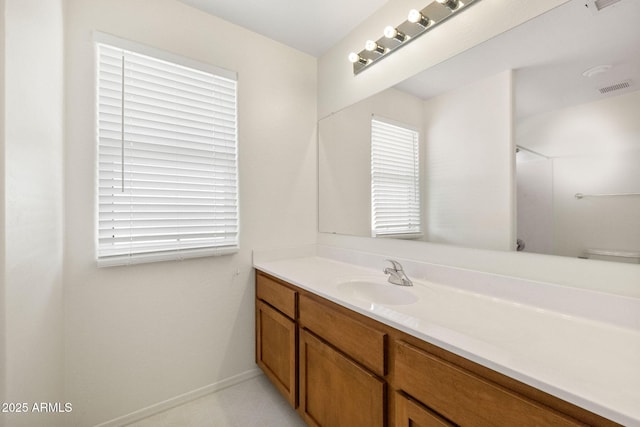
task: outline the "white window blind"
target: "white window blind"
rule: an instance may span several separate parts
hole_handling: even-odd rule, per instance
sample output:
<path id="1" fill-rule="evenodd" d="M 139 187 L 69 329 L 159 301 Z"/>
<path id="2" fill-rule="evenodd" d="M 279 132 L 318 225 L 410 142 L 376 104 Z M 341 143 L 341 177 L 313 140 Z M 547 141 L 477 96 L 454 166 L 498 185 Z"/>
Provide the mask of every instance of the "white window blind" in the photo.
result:
<path id="1" fill-rule="evenodd" d="M 104 44 L 98 42 L 98 240 L 98 265 L 115 265 L 237 252 L 239 227 L 237 163 L 237 94 L 235 74 L 219 75 Z"/>
<path id="2" fill-rule="evenodd" d="M 393 122 L 374 117 L 371 122 L 371 170 L 372 236 L 397 235 L 415 235 L 421 233 L 419 181 L 419 133 L 415 130 Z"/>

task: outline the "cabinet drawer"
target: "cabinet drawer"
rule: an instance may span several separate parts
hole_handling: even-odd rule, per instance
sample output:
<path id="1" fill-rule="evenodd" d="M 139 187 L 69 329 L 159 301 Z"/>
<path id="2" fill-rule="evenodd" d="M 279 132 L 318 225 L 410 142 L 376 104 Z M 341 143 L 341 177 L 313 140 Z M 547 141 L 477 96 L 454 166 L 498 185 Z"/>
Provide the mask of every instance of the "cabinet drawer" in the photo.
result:
<path id="1" fill-rule="evenodd" d="M 292 319 L 296 319 L 296 291 L 257 271 L 256 278 L 256 297 L 266 302 Z"/>
<path id="2" fill-rule="evenodd" d="M 300 311 L 300 324 L 340 349 L 356 361 L 366 367 L 379 376 L 384 376 L 385 372 L 384 356 L 385 352 L 385 333 L 369 327 L 360 322 L 333 309 L 317 302 L 304 295 L 299 299 Z"/>
<path id="3" fill-rule="evenodd" d="M 467 426 L 541 426 L 545 425 L 562 426 L 579 426 L 584 425 L 560 413 L 498 385 L 402 341 L 396 341 L 394 371 L 398 387 L 430 408 L 457 424 Z"/>

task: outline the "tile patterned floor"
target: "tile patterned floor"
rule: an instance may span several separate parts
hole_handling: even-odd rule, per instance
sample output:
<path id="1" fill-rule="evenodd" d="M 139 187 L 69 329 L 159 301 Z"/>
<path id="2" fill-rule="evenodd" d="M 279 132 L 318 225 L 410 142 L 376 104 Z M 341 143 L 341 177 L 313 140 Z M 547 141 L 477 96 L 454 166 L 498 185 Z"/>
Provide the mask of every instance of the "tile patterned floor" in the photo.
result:
<path id="1" fill-rule="evenodd" d="M 259 376 L 185 404 L 168 410 L 129 425 L 129 427 L 305 427 L 306 425 L 274 387 L 264 376 Z"/>

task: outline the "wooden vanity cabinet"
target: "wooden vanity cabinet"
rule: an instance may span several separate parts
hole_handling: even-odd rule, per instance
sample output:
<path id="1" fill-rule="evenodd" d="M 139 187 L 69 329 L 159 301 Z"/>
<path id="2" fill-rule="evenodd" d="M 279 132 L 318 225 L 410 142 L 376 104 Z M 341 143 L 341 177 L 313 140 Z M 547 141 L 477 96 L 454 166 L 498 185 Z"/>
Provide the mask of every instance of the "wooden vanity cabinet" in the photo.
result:
<path id="1" fill-rule="evenodd" d="M 258 271 L 256 277 L 256 358 L 259 366 L 291 403 L 308 425 L 318 427 L 371 427 L 530 426 L 556 426 L 563 427 L 592 426 L 607 427 L 620 425 L 593 413 L 366 316 Z"/>
<path id="2" fill-rule="evenodd" d="M 296 322 L 297 292 L 272 278 L 259 274 L 256 278 L 256 363 L 295 409 L 298 403 L 297 376 L 297 327 Z"/>

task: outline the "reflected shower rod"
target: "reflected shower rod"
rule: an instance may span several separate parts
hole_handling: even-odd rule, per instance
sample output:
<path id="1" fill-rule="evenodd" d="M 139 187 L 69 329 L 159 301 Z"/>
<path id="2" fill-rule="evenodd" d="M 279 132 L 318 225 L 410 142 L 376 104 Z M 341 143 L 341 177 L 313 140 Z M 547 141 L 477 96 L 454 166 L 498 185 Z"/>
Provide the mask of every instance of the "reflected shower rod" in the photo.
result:
<path id="1" fill-rule="evenodd" d="M 640 193 L 621 193 L 599 194 L 590 194 L 576 193 L 574 198 L 581 199 L 587 197 L 605 197 L 624 196 L 640 196 Z"/>

